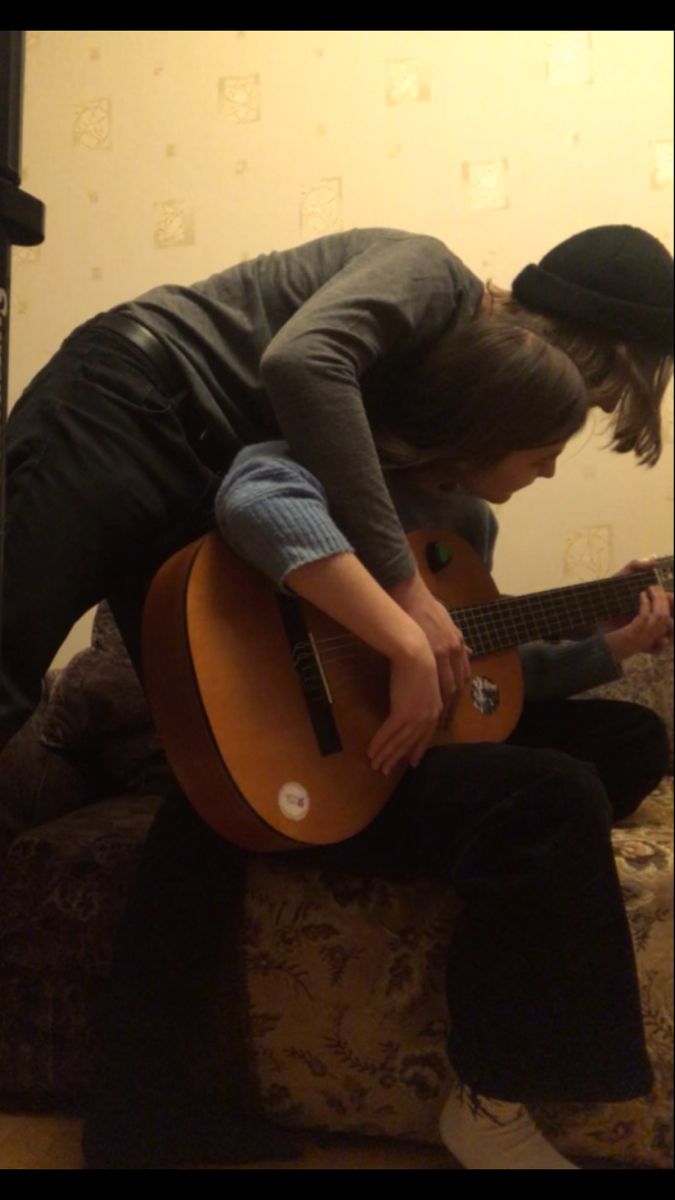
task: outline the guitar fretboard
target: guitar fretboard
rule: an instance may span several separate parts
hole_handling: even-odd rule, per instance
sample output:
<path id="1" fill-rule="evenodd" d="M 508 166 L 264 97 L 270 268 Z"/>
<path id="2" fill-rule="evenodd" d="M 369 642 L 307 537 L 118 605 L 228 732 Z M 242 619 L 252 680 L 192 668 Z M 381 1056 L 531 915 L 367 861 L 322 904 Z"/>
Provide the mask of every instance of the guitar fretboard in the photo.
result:
<path id="1" fill-rule="evenodd" d="M 638 611 L 640 594 L 652 585 L 672 586 L 673 564 L 672 556 L 654 560 L 653 567 L 613 578 L 554 589 L 513 598 L 501 597 L 488 603 L 451 610 L 451 615 L 475 655 L 485 654 L 537 640 L 555 640 L 591 631 L 604 621 L 625 617 L 629 619 Z"/>

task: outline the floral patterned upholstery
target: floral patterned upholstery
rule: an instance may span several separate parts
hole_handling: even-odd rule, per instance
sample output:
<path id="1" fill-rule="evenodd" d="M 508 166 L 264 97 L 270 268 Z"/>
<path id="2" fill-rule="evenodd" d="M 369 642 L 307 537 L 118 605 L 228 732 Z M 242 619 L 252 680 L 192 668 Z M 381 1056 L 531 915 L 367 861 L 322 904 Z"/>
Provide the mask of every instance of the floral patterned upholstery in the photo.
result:
<path id="1" fill-rule="evenodd" d="M 6 1105 L 76 1104 L 87 1088 L 91 1066 L 91 1011 L 96 990 L 105 973 L 142 842 L 162 794 L 167 773 L 139 689 L 108 614 L 103 608 L 97 618 L 92 646 L 47 683 L 39 712 L 0 758 L 0 793 L 15 837 L 4 862 L 0 893 L 0 1092 Z M 452 928 L 454 901 L 438 885 L 412 886 L 338 876 L 267 856 L 250 860 L 246 898 L 244 944 L 250 1041 L 263 1109 L 289 1126 L 436 1142 L 436 1118 L 448 1077 L 442 978 L 444 948 Z M 637 953 L 649 1046 L 657 1082 L 650 1097 L 621 1105 L 546 1106 L 537 1117 L 564 1154 L 651 1167 L 672 1165 L 672 780 L 667 780 L 615 834 L 615 847 Z M 638 662 L 634 676 L 600 691 L 650 702 L 672 724 L 672 658 L 655 669 L 652 659 Z"/>
<path id="2" fill-rule="evenodd" d="M 257 1072 L 267 1112 L 292 1125 L 437 1142 L 436 1121 L 449 1076 L 444 1050 L 446 1029 L 443 977 L 444 948 L 452 932 L 453 904 L 439 885 L 393 885 L 380 880 L 331 877 L 321 872 L 258 859 L 250 869 L 247 908 L 246 954 L 251 1026 Z M 577 1158 L 611 1157 L 654 1167 L 670 1166 L 672 1154 L 672 781 L 668 780 L 613 834 L 637 955 L 649 1044 L 656 1082 L 650 1097 L 619 1105 L 547 1106 L 536 1113 L 560 1151 Z"/>

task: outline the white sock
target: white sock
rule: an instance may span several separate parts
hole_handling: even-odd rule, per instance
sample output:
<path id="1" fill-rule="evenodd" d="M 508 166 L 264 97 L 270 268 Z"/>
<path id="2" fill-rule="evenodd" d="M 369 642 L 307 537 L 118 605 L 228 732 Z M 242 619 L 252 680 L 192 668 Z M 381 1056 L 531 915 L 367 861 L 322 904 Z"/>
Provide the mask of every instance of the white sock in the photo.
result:
<path id="1" fill-rule="evenodd" d="M 454 1088 L 443 1109 L 440 1119 L 440 1132 L 443 1143 L 466 1169 L 520 1170 L 543 1169 L 579 1169 L 555 1150 L 538 1129 L 522 1104 L 499 1101 L 476 1095 L 463 1085 Z"/>

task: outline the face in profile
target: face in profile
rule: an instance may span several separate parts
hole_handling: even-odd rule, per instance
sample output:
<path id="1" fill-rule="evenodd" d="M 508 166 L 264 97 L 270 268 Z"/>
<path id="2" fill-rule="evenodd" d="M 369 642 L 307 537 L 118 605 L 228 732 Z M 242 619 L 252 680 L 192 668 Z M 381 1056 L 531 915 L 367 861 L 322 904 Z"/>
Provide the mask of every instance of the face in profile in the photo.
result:
<path id="1" fill-rule="evenodd" d="M 540 478 L 551 479 L 555 474 L 557 460 L 567 442 L 563 441 L 543 447 L 511 451 L 490 465 L 432 463 L 420 470 L 420 477 L 425 486 L 442 490 L 453 490 L 457 488 L 495 504 L 505 503 L 513 493 L 529 486 Z"/>
<path id="2" fill-rule="evenodd" d="M 498 504 L 506 502 L 513 493 L 529 486 L 540 478 L 550 479 L 554 477 L 558 458 L 567 442 L 559 442 L 549 446 L 509 452 L 495 463 L 486 467 L 460 467 L 457 474 L 457 481 L 463 489 L 492 503 Z"/>

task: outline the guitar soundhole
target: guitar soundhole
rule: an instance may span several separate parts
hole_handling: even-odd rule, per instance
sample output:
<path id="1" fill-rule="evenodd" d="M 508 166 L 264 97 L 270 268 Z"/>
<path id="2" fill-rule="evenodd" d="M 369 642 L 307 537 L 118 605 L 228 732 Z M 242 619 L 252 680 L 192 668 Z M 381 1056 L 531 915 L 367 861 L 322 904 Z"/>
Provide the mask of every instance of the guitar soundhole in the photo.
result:
<path id="1" fill-rule="evenodd" d="M 472 680 L 470 686 L 470 695 L 473 706 L 482 715 L 491 715 L 496 712 L 500 704 L 500 695 L 498 686 L 491 680 L 484 676 L 477 675 Z"/>

